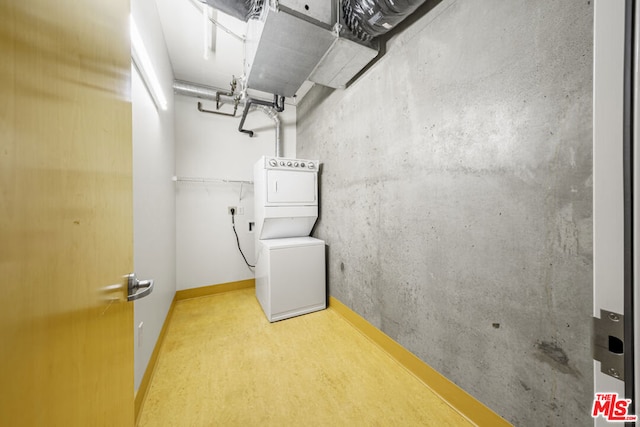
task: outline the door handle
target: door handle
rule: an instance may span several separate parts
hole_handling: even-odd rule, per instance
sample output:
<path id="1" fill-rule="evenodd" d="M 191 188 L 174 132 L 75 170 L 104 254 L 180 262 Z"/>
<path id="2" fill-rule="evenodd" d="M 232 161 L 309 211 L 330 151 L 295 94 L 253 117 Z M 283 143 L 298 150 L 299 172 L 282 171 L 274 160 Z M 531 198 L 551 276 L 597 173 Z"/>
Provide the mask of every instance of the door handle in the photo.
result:
<path id="1" fill-rule="evenodd" d="M 128 290 L 127 297 L 127 301 L 131 301 L 139 299 L 147 296 L 153 291 L 154 283 L 153 279 L 147 280 L 137 280 L 135 273 L 132 273 L 127 276 L 127 284 Z"/>

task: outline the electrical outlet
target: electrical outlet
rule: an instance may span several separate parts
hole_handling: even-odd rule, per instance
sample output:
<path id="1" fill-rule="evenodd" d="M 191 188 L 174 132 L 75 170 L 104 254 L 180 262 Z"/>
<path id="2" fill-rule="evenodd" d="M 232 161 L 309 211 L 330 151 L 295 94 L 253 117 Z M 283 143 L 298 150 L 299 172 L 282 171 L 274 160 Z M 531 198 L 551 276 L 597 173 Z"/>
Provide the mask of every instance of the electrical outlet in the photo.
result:
<path id="1" fill-rule="evenodd" d="M 138 347 L 141 347 L 143 343 L 143 330 L 144 322 L 140 322 L 138 326 Z"/>
<path id="2" fill-rule="evenodd" d="M 228 206 L 228 214 L 231 215 L 232 215 L 231 211 L 233 208 L 234 212 L 234 215 L 244 215 L 244 207 L 242 206 Z"/>

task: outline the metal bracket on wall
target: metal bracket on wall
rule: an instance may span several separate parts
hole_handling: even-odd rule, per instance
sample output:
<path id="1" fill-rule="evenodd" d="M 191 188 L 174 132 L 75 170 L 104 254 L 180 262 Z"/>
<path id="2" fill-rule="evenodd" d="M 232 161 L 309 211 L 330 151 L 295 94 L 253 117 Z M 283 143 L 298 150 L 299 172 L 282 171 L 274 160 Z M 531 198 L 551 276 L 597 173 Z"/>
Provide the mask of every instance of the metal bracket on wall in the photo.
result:
<path id="1" fill-rule="evenodd" d="M 601 362 L 601 372 L 612 377 L 623 380 L 624 376 L 624 315 L 600 309 L 600 318 L 593 317 L 593 358 Z"/>

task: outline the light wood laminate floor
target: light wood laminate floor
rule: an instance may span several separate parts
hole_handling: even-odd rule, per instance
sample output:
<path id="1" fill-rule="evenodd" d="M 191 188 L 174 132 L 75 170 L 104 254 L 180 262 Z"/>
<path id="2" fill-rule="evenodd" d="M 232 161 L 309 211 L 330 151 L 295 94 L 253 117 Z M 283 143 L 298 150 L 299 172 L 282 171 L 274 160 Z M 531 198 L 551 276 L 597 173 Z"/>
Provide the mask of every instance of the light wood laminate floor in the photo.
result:
<path id="1" fill-rule="evenodd" d="M 331 308 L 271 324 L 266 319 L 251 288 L 177 302 L 174 310 L 140 417 L 139 426 L 446 426 L 466 426 L 471 424 L 437 396 L 425 385 L 359 332 Z"/>

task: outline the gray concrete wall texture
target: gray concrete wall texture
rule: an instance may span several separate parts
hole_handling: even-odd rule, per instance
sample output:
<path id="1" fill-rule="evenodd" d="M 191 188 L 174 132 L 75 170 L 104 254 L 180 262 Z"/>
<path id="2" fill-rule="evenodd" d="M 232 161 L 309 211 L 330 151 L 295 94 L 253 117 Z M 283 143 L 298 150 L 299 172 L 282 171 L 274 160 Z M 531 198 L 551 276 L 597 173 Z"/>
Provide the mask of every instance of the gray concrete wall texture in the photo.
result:
<path id="1" fill-rule="evenodd" d="M 345 91 L 314 87 L 298 106 L 297 157 L 322 160 L 320 218 L 313 234 L 328 242 L 328 292 L 516 426 L 589 426 L 593 391 L 590 336 L 592 309 L 592 69 L 593 6 L 590 1 L 525 0 L 442 1 L 387 43 L 387 53 Z"/>

